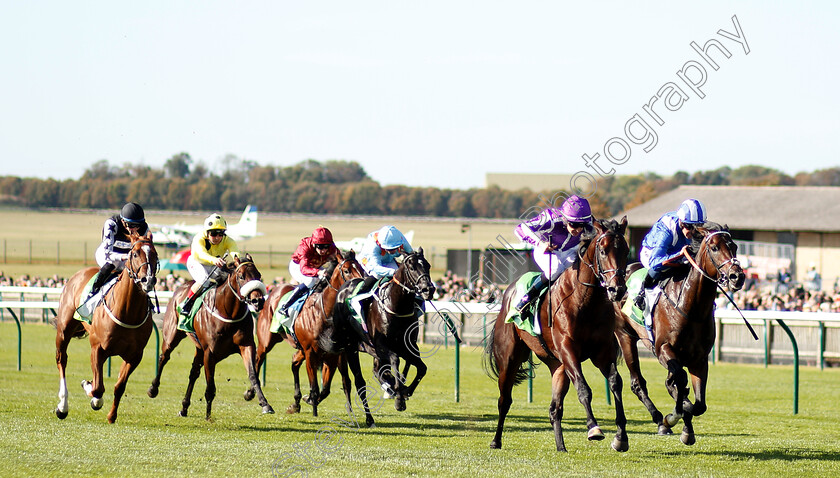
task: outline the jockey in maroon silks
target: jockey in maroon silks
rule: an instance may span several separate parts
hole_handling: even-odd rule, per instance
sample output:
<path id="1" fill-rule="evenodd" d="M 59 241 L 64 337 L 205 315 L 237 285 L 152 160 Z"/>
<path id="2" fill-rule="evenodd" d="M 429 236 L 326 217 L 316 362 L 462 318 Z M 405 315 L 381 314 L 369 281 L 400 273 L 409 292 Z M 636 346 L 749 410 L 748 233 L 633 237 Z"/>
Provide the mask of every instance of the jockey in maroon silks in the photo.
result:
<path id="1" fill-rule="evenodd" d="M 515 307 L 519 311 L 540 295 L 541 290 L 575 262 L 581 234 L 585 231 L 591 231 L 593 219 L 589 202 L 584 198 L 573 195 L 566 199 L 560 208 L 549 207 L 533 218 L 520 224 L 515 228 L 514 233 L 523 241 L 534 246 L 533 259 L 543 272 Z"/>
<path id="2" fill-rule="evenodd" d="M 338 250 L 334 243 L 330 230 L 324 227 L 317 227 L 311 236 L 302 239 L 289 264 L 289 271 L 291 276 L 298 284 L 287 301 L 280 307 L 279 312 L 286 316 L 289 307 L 317 283 L 317 281 L 323 278 L 324 273 L 320 268 L 328 261 L 335 256 Z"/>

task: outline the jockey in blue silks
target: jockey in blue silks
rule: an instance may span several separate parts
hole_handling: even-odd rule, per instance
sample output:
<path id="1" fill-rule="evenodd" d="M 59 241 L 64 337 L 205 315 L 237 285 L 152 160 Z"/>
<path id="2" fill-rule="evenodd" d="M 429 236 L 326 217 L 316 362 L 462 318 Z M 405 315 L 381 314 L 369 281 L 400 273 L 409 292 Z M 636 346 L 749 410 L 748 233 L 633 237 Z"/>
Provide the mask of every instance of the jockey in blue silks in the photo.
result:
<path id="1" fill-rule="evenodd" d="M 533 218 L 518 225 L 513 232 L 523 241 L 534 246 L 533 254 L 534 262 L 542 269 L 542 274 L 521 299 L 515 307 L 519 311 L 540 295 L 541 290 L 575 262 L 581 235 L 584 231 L 591 231 L 593 219 L 590 206 L 587 200 L 576 195 L 573 195 L 566 199 L 560 208 L 549 207 Z"/>
<path id="2" fill-rule="evenodd" d="M 671 276 L 678 267 L 688 263 L 683 253 L 691 243 L 691 239 L 695 226 L 703 224 L 706 220 L 706 208 L 698 199 L 686 199 L 677 210 L 665 214 L 655 223 L 643 240 L 640 258 L 642 265 L 648 269 L 642 289 L 636 298 L 635 305 L 645 311 L 646 326 L 650 333 L 649 314 L 650 310 L 645 307 L 652 308 L 661 291 L 658 285 L 661 281 Z"/>

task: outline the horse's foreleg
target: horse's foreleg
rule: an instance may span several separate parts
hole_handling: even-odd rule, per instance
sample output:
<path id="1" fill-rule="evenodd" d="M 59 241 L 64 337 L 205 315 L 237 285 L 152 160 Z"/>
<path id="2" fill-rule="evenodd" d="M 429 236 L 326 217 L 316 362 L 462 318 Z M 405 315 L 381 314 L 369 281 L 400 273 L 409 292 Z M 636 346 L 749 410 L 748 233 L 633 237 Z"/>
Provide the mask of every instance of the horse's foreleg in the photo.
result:
<path id="1" fill-rule="evenodd" d="M 291 363 L 291 370 L 293 375 L 294 387 L 294 396 L 293 394 L 294 403 L 287 408 L 286 413 L 291 414 L 300 412 L 300 402 L 302 397 L 302 393 L 300 387 L 300 379 L 299 374 L 300 368 L 305 359 L 302 351 L 296 350 Z"/>
<path id="2" fill-rule="evenodd" d="M 688 390 L 687 384 L 688 380 L 686 372 L 683 370 L 682 365 L 676 358 L 669 345 L 665 344 L 661 348 L 659 360 L 665 367 L 668 371 L 666 379 L 666 387 L 673 398 L 675 402 L 674 410 L 665 417 L 664 423 L 670 427 L 675 426 L 685 413 L 684 402 L 687 400 Z"/>
<path id="3" fill-rule="evenodd" d="M 356 390 L 365 411 L 367 428 L 371 428 L 375 426 L 374 420 L 369 407 L 367 399 L 367 388 L 360 365 L 358 352 L 348 352 L 345 357 L 350 370 L 354 376 Z M 376 407 L 377 411 L 382 405 L 384 400 L 380 395 L 380 400 Z"/>
<path id="4" fill-rule="evenodd" d="M 630 374 L 630 389 L 638 398 L 643 404 L 650 414 L 653 422 L 658 426 L 658 435 L 672 435 L 671 428 L 664 424 L 662 414 L 653 403 L 649 396 L 646 381 L 641 373 L 639 359 L 637 344 L 637 339 L 622 331 L 617 331 L 616 335 L 618 339 L 626 365 Z"/>
<path id="5" fill-rule="evenodd" d="M 317 358 L 313 352 L 310 349 L 305 355 L 306 369 L 310 385 L 310 392 L 308 396 L 304 398 L 305 402 L 312 406 L 313 412 L 313 416 L 317 417 L 318 413 L 319 393 L 320 395 L 317 373 Z"/>
<path id="6" fill-rule="evenodd" d="M 258 328 L 258 332 L 259 342 L 256 347 L 256 351 L 255 370 L 258 378 L 261 369 L 264 364 L 267 353 L 269 353 L 275 344 L 274 334 L 269 333 L 267 338 L 263 339 L 263 334 L 259 332 L 259 325 Z M 249 401 L 255 397 L 255 390 L 253 386 L 251 386 L 244 392 L 244 400 Z"/>
<path id="7" fill-rule="evenodd" d="M 331 383 L 334 377 L 335 372 L 339 365 L 339 356 L 329 356 L 324 361 L 321 372 L 322 380 L 322 385 L 318 403 L 321 403 L 331 392 Z M 344 384 L 346 379 L 349 386 L 349 379 L 342 375 L 342 383 Z M 346 367 L 345 372 L 346 374 Z"/>
<path id="8" fill-rule="evenodd" d="M 703 360 L 698 362 L 695 366 L 689 368 L 695 400 L 693 404 L 688 400 L 687 395 L 683 401 L 683 408 L 686 412 L 683 416 L 684 425 L 680 440 L 687 445 L 693 445 L 696 441 L 693 425 L 693 417 L 701 415 L 707 410 L 705 397 L 708 372 L 708 360 Z"/>
<path id="9" fill-rule="evenodd" d="M 126 359 L 122 365 L 120 371 L 114 390 L 114 399 L 112 407 L 107 417 L 108 423 L 115 423 L 117 418 L 118 408 L 122 397 L 125 391 L 126 385 L 129 377 L 139 364 L 142 358 L 142 348 L 139 356 L 134 357 L 130 360 Z"/>
<path id="10" fill-rule="evenodd" d="M 614 450 L 621 452 L 629 450 L 629 442 L 626 430 L 626 417 L 623 405 L 622 394 L 623 383 L 620 375 L 617 370 L 616 361 L 616 357 L 608 357 L 605 363 L 596 364 L 599 368 L 606 379 L 615 402 L 615 408 L 616 416 L 615 421 L 617 429 L 614 439 L 611 445 Z"/>
<path id="11" fill-rule="evenodd" d="M 251 390 L 255 391 L 259 403 L 262 408 L 262 412 L 266 414 L 273 414 L 274 411 L 267 401 L 263 393 L 256 369 L 254 354 L 255 354 L 255 349 L 254 345 L 247 345 L 243 346 L 240 346 L 240 354 L 243 360 L 251 386 Z"/>
<path id="12" fill-rule="evenodd" d="M 182 417 L 186 417 L 191 403 L 191 395 L 192 395 L 195 383 L 200 375 L 200 371 L 203 364 L 203 352 L 201 348 L 196 348 L 195 353 L 188 378 L 188 384 L 182 404 L 182 408 L 178 415 Z"/>
<path id="13" fill-rule="evenodd" d="M 583 405 L 586 416 L 586 424 L 588 431 L 587 435 L 589 440 L 603 440 L 604 436 L 594 416 L 591 405 L 592 397 L 592 392 L 583 375 L 580 363 L 576 355 L 571 349 L 571 344 L 565 344 L 561 347 L 560 354 L 566 374 L 571 381 L 577 392 L 579 402 Z"/>
<path id="14" fill-rule="evenodd" d="M 157 370 L 156 374 L 147 392 L 147 393 L 150 398 L 154 398 L 158 395 L 161 377 L 165 366 L 168 362 L 174 349 L 186 335 L 183 331 L 178 331 L 172 326 L 170 336 L 168 338 L 165 329 L 164 340 L 161 347 L 161 352 L 159 358 Z"/>
<path id="15" fill-rule="evenodd" d="M 206 408 L 206 412 L 205 419 L 210 422 L 211 418 L 212 403 L 216 395 L 215 374 L 216 358 L 208 348 L 204 353 L 204 364 L 206 384 L 205 396 Z"/>
<path id="16" fill-rule="evenodd" d="M 419 384 L 427 372 L 427 367 L 420 357 L 409 353 L 404 359 L 406 362 L 403 372 L 403 378 L 407 377 L 407 371 L 410 364 L 416 368 L 416 374 L 414 378 L 405 390 L 405 394 L 406 398 L 411 397 Z"/>
<path id="17" fill-rule="evenodd" d="M 567 452 L 565 445 L 562 428 L 562 419 L 564 411 L 564 400 L 569 388 L 569 379 L 562 363 L 552 370 L 552 397 L 549 409 L 549 417 L 554 431 L 555 441 L 557 451 Z"/>
<path id="18" fill-rule="evenodd" d="M 99 345 L 91 344 L 91 366 L 93 377 L 92 381 L 82 380 L 81 385 L 87 395 L 91 397 L 90 405 L 93 410 L 99 410 L 103 405 L 104 386 L 103 373 L 103 367 L 104 363 L 107 358 L 104 352 Z"/>

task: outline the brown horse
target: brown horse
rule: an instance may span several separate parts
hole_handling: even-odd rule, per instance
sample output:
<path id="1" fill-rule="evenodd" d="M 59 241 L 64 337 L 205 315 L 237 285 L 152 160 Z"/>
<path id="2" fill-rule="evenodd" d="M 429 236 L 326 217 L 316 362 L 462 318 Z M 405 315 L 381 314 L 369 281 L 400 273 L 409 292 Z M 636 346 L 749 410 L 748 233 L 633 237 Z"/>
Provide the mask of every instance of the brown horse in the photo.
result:
<path id="1" fill-rule="evenodd" d="M 195 316 L 194 324 L 195 334 L 189 334 L 196 348 L 189 376 L 189 382 L 179 415 L 187 416 L 193 389 L 203 364 L 207 385 L 205 393 L 206 409 L 206 419 L 210 420 L 212 403 L 216 390 L 214 375 L 216 364 L 233 353 L 239 353 L 244 363 L 249 380 L 258 397 L 263 413 L 275 413 L 264 397 L 256 372 L 255 361 L 254 325 L 252 312 L 262 308 L 266 291 L 265 285 L 261 281 L 261 276 L 250 255 L 245 253 L 244 257 L 236 257 L 225 269 L 228 275 L 224 282 L 208 292 Z M 178 304 L 184 299 L 193 281 L 189 281 L 176 291 L 169 303 L 164 317 L 163 330 L 164 339 L 161 348 L 158 371 L 148 390 L 148 395 L 153 398 L 157 396 L 162 372 L 173 350 L 188 333 L 177 329 L 179 310 Z"/>
<path id="2" fill-rule="evenodd" d="M 335 259 L 327 263 L 326 274 L 328 280 L 320 282 L 306 300 L 295 321 L 294 331 L 297 342 L 284 332 L 271 333 L 270 329 L 272 318 L 282 297 L 292 289 L 291 285 L 274 288 L 269 295 L 266 306 L 260 313 L 257 324 L 257 334 L 259 341 L 257 352 L 257 371 L 263 366 L 266 355 L 275 344 L 285 339 L 292 347 L 296 348 L 291 367 L 294 379 L 294 404 L 289 407 L 287 413 L 296 413 L 300 411 L 300 402 L 302 397 L 299 374 L 300 367 L 305 360 L 310 386 L 310 393 L 304 400 L 313 407 L 313 416 L 318 416 L 317 407 L 330 393 L 330 385 L 336 369 L 340 371 L 347 403 L 351 404 L 351 385 L 348 373 L 348 364 L 356 379 L 355 386 L 365 408 L 368 427 L 374 423 L 368 408 L 364 390 L 365 384 L 361 371 L 357 354 L 353 357 L 347 357 L 342 354 L 329 353 L 320 347 L 319 339 L 327 320 L 332 314 L 339 288 L 349 280 L 366 276 L 364 270 L 355 258 L 355 252 L 351 250 L 344 255 L 338 252 Z M 317 379 L 318 367 L 322 368 L 322 381 L 323 389 L 319 390 Z M 245 391 L 246 400 L 253 398 L 253 389 Z"/>
<path id="3" fill-rule="evenodd" d="M 548 366 L 552 375 L 552 397 L 549 409 L 549 416 L 554 430 L 557 451 L 566 451 L 562 430 L 563 402 L 571 381 L 585 410 L 589 440 L 602 440 L 604 436 L 597 423 L 591 408 L 592 393 L 582 373 L 581 363 L 589 358 L 607 379 L 615 401 L 617 431 L 611 446 L 618 451 L 626 451 L 629 447 L 622 398 L 622 382 L 616 366 L 619 355 L 618 345 L 614 334 L 616 323 L 611 301 L 621 300 L 625 293 L 625 271 L 629 249 L 624 237 L 627 221 L 625 216 L 620 223 L 612 220 L 595 221 L 595 231 L 582 237 L 577 261 L 552 284 L 548 294 L 549 300 L 541 300 L 539 311 L 541 334 L 536 337 L 505 321 L 516 288 L 514 283 L 505 291 L 501 308 L 487 342 L 486 353 L 488 375 L 498 379 L 500 394 L 498 402 L 499 417 L 496 432 L 490 447 L 501 448 L 504 421 L 512 403 L 511 389 L 527 377 L 531 351 Z"/>
<path id="4" fill-rule="evenodd" d="M 60 296 L 59 311 L 56 320 L 56 360 L 60 377 L 59 402 L 55 412 L 59 419 L 64 419 L 68 413 L 68 403 L 65 373 L 67 362 L 67 349 L 70 339 L 88 334 L 91 347 L 91 366 L 93 373 L 93 381 L 82 381 L 82 386 L 91 399 L 91 407 L 95 410 L 102 408 L 104 391 L 103 364 L 108 357 L 119 356 L 124 360 L 114 390 L 114 401 L 107 418 L 109 424 L 116 421 L 118 408 L 129 377 L 142 360 L 144 350 L 152 331 L 152 305 L 147 293 L 155 287 L 158 257 L 150 234 L 142 237 L 134 233 L 131 237 L 132 244 L 125 266 L 116 283 L 94 310 L 90 325 L 72 318 L 79 304 L 81 291 L 99 269 L 95 267 L 86 268 L 74 274 L 67 282 Z"/>
<path id="5" fill-rule="evenodd" d="M 347 351 L 348 357 L 362 350 L 374 357 L 374 375 L 395 399 L 395 409 L 403 412 L 406 408 L 406 401 L 413 393 L 428 370 L 421 357 L 417 346 L 418 332 L 418 299 L 431 300 L 436 289 L 429 273 L 431 264 L 424 258 L 423 248 L 416 251 L 405 255 L 391 279 L 379 288 L 374 297 L 364 308 L 364 313 L 368 336 L 363 338 L 354 326 L 350 308 L 345 301 L 357 282 L 350 281 L 338 294 L 338 302 L 329 331 L 323 335 L 322 343 L 327 348 Z M 406 387 L 405 383 L 409 366 L 416 367 L 416 374 L 412 382 Z M 399 362 L 401 358 L 406 361 L 403 373 L 399 373 Z"/>
<path id="6" fill-rule="evenodd" d="M 695 229 L 691 250 L 698 252 L 689 255 L 694 266 L 677 275 L 665 287 L 653 314 L 654 344 L 650 341 L 643 325 L 638 324 L 621 311 L 619 304 L 614 307 L 621 323 L 616 331 L 631 378 L 630 387 L 649 411 L 660 435 L 671 434 L 671 429 L 682 417 L 684 424 L 680 441 L 689 446 L 696 442 L 691 418 L 706 412 L 706 385 L 708 374 L 708 358 L 716 336 L 713 312 L 718 283 L 737 291 L 744 285 L 745 275 L 736 258 L 736 246 L 727 227 L 709 222 Z M 649 398 L 646 382 L 640 372 L 637 343 L 640 339 L 667 370 L 666 386 L 675 401 L 674 411 L 664 418 Z M 691 403 L 688 398 L 688 379 L 683 367 L 688 369 L 693 387 L 695 402 Z M 629 275 L 639 269 L 641 265 L 635 262 L 628 270 Z"/>

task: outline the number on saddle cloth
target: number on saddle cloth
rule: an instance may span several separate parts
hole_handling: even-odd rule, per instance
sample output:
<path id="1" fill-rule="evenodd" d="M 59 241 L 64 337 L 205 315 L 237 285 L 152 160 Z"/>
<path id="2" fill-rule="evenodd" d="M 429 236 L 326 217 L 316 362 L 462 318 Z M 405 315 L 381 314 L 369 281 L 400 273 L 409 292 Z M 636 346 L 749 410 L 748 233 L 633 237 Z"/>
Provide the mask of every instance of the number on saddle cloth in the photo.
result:
<path id="1" fill-rule="evenodd" d="M 534 320 L 542 297 L 548 292 L 548 287 L 544 287 L 540 292 L 540 296 L 537 300 L 532 300 L 529 305 L 521 311 L 518 310 L 512 305 L 508 311 L 505 320 L 506 323 L 512 323 L 522 330 L 527 332 L 532 335 L 536 336 L 541 333 L 538 322 Z M 511 304 L 517 304 L 524 295 L 529 291 L 531 287 L 541 276 L 541 272 L 526 272 L 517 281 L 515 286 L 516 290 L 511 300 Z"/>

